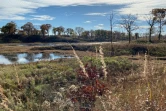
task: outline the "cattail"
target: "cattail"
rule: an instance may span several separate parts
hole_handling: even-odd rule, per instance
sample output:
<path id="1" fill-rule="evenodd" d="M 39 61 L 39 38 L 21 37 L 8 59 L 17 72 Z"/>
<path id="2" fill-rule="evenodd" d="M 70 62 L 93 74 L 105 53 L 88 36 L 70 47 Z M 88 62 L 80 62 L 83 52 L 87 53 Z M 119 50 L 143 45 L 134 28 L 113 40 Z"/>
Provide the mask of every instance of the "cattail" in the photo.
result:
<path id="1" fill-rule="evenodd" d="M 83 63 L 80 59 L 73 47 L 70 45 L 77 60 L 78 61 L 81 68 L 84 74 L 87 78 L 89 77 L 87 73 Z"/>
<path id="2" fill-rule="evenodd" d="M 99 50 L 100 56 L 100 60 L 102 64 L 103 74 L 104 72 L 104 77 L 106 80 L 107 76 L 107 73 L 108 75 L 106 68 L 106 64 L 104 60 L 104 55 L 102 46 L 100 44 Z"/>

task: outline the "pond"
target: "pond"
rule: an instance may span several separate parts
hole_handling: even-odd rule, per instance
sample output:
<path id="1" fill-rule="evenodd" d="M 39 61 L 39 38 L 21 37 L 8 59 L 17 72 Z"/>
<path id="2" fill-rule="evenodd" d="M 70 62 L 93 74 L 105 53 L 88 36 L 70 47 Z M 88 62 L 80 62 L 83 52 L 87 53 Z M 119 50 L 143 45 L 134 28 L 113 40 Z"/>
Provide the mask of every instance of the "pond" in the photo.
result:
<path id="1" fill-rule="evenodd" d="M 24 64 L 32 62 L 43 61 L 47 61 L 63 58 L 71 58 L 71 56 L 61 55 L 54 53 L 19 53 L 15 54 L 0 54 L 0 64 L 7 64 L 5 65 L 9 64 L 13 64 L 16 63 L 20 64 Z"/>

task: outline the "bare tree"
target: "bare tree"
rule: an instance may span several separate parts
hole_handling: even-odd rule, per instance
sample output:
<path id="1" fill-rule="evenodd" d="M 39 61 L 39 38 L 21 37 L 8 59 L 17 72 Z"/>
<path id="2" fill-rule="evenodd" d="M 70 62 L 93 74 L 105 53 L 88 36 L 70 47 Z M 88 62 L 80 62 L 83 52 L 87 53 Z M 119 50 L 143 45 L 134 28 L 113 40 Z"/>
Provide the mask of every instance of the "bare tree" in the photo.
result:
<path id="1" fill-rule="evenodd" d="M 149 42 L 152 42 L 151 37 L 152 33 L 154 29 L 154 25 L 158 22 L 156 20 L 158 19 L 153 15 L 151 13 L 145 16 L 146 21 L 150 27 L 149 28 Z"/>
<path id="2" fill-rule="evenodd" d="M 156 18 L 159 25 L 159 31 L 158 40 L 162 39 L 161 38 L 162 27 L 166 24 L 165 15 L 166 17 L 166 9 L 154 9 L 153 8 L 152 13 Z"/>
<path id="3" fill-rule="evenodd" d="M 81 36 L 81 35 L 84 30 L 84 28 L 80 27 L 76 27 L 75 30 L 78 35 Z"/>
<path id="4" fill-rule="evenodd" d="M 111 12 L 109 20 L 110 22 L 111 35 L 111 44 L 113 40 L 113 27 L 115 23 L 114 19 L 115 13 L 113 12 Z"/>
<path id="5" fill-rule="evenodd" d="M 120 24 L 122 25 L 122 28 L 123 26 L 126 30 L 128 34 L 129 40 L 129 44 L 131 41 L 131 32 L 137 29 L 138 29 L 138 27 L 135 23 L 135 22 L 137 19 L 138 18 L 130 14 L 129 14 L 125 16 L 122 16 L 122 20 Z"/>

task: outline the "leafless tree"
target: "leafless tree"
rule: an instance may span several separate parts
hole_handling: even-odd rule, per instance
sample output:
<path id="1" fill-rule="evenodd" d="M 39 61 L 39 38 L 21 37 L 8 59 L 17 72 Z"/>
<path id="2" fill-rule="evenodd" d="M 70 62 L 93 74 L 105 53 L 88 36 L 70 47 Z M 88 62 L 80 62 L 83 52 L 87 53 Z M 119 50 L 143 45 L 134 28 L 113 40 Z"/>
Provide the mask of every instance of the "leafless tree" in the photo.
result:
<path id="1" fill-rule="evenodd" d="M 158 19 L 153 15 L 151 13 L 145 16 L 145 18 L 147 23 L 150 27 L 149 28 L 149 42 L 152 42 L 151 37 L 152 33 L 154 29 L 154 25 L 158 22 L 156 20 Z"/>
<path id="2" fill-rule="evenodd" d="M 111 12 L 109 20 L 110 22 L 111 35 L 111 44 L 113 40 L 113 27 L 115 23 L 114 19 L 115 13 L 113 12 Z"/>
<path id="3" fill-rule="evenodd" d="M 125 16 L 120 17 L 122 18 L 122 19 L 120 23 L 122 27 L 125 27 L 123 28 L 127 31 L 129 39 L 129 44 L 131 41 L 131 32 L 138 29 L 138 27 L 135 23 L 135 22 L 137 19 L 138 18 L 130 14 L 129 14 Z"/>
<path id="4" fill-rule="evenodd" d="M 76 27 L 75 30 L 78 35 L 81 36 L 81 35 L 84 30 L 84 28 L 80 27 Z"/>

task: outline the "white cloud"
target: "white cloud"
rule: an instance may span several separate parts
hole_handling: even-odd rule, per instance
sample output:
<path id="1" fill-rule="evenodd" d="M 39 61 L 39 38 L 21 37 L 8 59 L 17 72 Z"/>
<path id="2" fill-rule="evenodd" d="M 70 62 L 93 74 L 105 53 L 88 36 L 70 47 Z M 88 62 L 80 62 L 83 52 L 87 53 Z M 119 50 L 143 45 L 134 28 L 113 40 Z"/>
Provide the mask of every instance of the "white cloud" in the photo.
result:
<path id="1" fill-rule="evenodd" d="M 91 21 L 86 21 L 83 23 L 91 23 Z"/>
<path id="2" fill-rule="evenodd" d="M 31 16 L 35 17 L 30 20 L 39 20 L 41 21 L 46 20 L 52 20 L 56 18 L 54 17 L 52 17 L 48 15 L 31 15 Z"/>
<path id="3" fill-rule="evenodd" d="M 104 24 L 99 24 L 95 26 L 94 27 L 94 28 L 99 29 L 103 29 L 104 28 Z"/>
<path id="4" fill-rule="evenodd" d="M 24 16 L 14 15 L 3 15 L 5 16 L 0 16 L 0 21 L 1 19 L 10 20 L 25 20 L 25 17 Z"/>
<path id="5" fill-rule="evenodd" d="M 117 10 L 121 14 L 146 14 L 154 8 L 165 8 L 166 4 L 165 0 L 60 0 L 62 1 L 54 0 L 27 0 L 29 1 L 23 0 L 2 0 L 0 4 L 0 19 L 11 19 L 22 20 L 26 19 L 24 17 L 25 14 L 35 13 L 35 11 L 37 8 L 53 6 L 68 6 L 87 5 L 94 5 L 98 4 L 117 5 L 126 5 L 125 7 L 121 7 L 121 8 Z M 107 14 L 103 13 L 90 13 L 87 15 L 97 15 L 104 16 Z"/>
<path id="6" fill-rule="evenodd" d="M 39 26 L 43 24 L 40 23 L 33 23 L 33 25 Z"/>
<path id="7" fill-rule="evenodd" d="M 108 14 L 106 13 L 85 13 L 87 14 L 83 14 L 85 15 L 98 16 L 106 16 Z"/>
<path id="8" fill-rule="evenodd" d="M 70 12 L 64 12 L 66 13 L 63 15 L 67 16 L 71 16 L 75 14 L 77 12 L 68 13 Z"/>
<path id="9" fill-rule="evenodd" d="M 146 29 L 150 27 L 147 25 L 143 25 L 138 27 L 140 28 L 138 29 Z"/>
<path id="10" fill-rule="evenodd" d="M 143 25 L 139 26 L 139 29 L 149 29 L 150 26 L 148 25 Z M 159 26 L 154 26 L 156 28 Z"/>
<path id="11" fill-rule="evenodd" d="M 0 6 L 1 7 L 0 10 L 0 19 L 16 20 L 23 20 L 25 19 L 24 15 L 28 13 L 33 13 L 35 12 L 34 8 L 35 9 L 39 7 L 41 7 L 44 5 L 40 4 L 34 3 L 23 0 L 14 0 L 8 1 L 10 0 L 3 0 L 5 1 L 1 1 Z"/>

